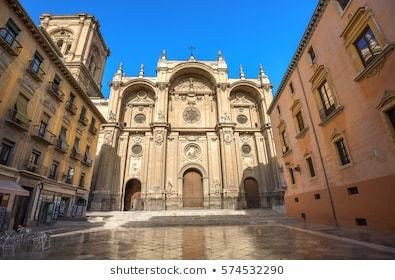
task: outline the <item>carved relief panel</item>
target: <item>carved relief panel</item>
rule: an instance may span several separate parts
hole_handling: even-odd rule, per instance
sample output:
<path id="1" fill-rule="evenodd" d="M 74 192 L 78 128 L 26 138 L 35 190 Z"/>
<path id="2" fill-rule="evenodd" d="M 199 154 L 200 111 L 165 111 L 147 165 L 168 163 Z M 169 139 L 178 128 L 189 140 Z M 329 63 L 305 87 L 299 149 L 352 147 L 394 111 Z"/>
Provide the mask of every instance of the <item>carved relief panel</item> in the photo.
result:
<path id="1" fill-rule="evenodd" d="M 124 109 L 123 122 L 124 127 L 149 127 L 150 123 L 152 122 L 152 118 L 154 109 L 154 97 L 153 93 L 145 91 L 140 91 L 132 93 L 128 99 L 125 103 Z"/>
<path id="2" fill-rule="evenodd" d="M 248 94 L 242 92 L 238 92 L 231 95 L 230 104 L 231 102 L 231 117 L 233 121 L 237 124 L 237 127 L 244 128 L 258 128 L 261 126 L 259 116 L 258 103 Z"/>
<path id="3" fill-rule="evenodd" d="M 170 88 L 169 97 L 169 121 L 173 127 L 214 127 L 216 123 L 217 110 L 216 106 L 215 89 L 205 77 L 195 76 L 185 76 L 176 80 Z"/>

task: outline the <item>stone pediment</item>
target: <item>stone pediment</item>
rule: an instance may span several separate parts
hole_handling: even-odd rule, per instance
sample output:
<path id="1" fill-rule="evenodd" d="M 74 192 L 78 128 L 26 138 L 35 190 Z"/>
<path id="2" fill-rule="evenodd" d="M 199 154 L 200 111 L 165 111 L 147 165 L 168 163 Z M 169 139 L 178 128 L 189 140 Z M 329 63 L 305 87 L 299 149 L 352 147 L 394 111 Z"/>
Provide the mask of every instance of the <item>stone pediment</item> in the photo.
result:
<path id="1" fill-rule="evenodd" d="M 252 101 L 248 99 L 244 93 L 236 93 L 234 98 L 232 98 L 231 103 L 232 106 L 251 106 L 256 105 Z"/>
<path id="2" fill-rule="evenodd" d="M 154 100 L 152 96 L 148 93 L 144 91 L 137 92 L 139 93 L 134 94 L 130 101 L 128 101 L 128 105 L 140 105 L 154 104 Z"/>

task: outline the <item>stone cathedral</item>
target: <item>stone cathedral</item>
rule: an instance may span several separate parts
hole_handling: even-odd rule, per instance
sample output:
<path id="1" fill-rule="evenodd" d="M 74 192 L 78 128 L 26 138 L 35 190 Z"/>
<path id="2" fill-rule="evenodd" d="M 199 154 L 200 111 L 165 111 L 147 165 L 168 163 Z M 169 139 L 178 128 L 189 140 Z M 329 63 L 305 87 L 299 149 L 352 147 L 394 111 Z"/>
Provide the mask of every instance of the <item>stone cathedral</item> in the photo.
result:
<path id="1" fill-rule="evenodd" d="M 274 147 L 270 122 L 266 109 L 272 100 L 271 83 L 261 67 L 257 79 L 247 79 L 241 66 L 239 79 L 229 78 L 227 65 L 220 52 L 216 61 L 197 61 L 193 55 L 186 61 L 168 60 L 165 50 L 157 63 L 157 75 L 153 77 L 145 77 L 143 64 L 138 75 L 134 77 L 126 77 L 121 64 L 112 81 L 109 99 L 98 99 L 93 101 L 109 122 L 101 127 L 90 201 L 90 210 L 95 211 L 119 210 L 123 211 L 140 210 L 159 210 L 188 208 L 223 209 L 268 208 L 282 203 L 283 191 Z"/>

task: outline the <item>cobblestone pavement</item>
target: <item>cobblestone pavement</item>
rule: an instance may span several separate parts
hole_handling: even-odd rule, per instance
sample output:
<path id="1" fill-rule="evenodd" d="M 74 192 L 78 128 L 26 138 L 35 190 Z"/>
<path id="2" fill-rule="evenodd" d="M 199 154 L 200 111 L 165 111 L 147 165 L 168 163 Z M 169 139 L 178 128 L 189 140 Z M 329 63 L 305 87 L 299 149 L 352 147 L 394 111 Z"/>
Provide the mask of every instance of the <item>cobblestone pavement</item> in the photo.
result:
<path id="1" fill-rule="evenodd" d="M 168 226 L 143 226 L 137 227 L 131 222 L 116 226 L 59 233 L 52 236 L 50 249 L 40 253 L 28 253 L 18 252 L 12 259 L 189 259 L 334 259 L 395 259 L 395 235 L 376 234 L 364 231 L 338 229 L 325 226 L 309 226 L 281 218 L 272 217 L 255 224 L 244 224 L 216 226 L 212 225 Z"/>

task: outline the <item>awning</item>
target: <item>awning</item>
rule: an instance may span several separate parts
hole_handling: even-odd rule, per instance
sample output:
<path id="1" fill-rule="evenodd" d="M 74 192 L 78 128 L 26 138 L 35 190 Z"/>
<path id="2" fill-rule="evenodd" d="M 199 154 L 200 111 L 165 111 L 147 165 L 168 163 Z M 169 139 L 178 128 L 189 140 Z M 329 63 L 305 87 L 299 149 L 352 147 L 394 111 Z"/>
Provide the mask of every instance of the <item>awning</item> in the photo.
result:
<path id="1" fill-rule="evenodd" d="M 28 196 L 30 195 L 29 191 L 26 190 L 20 186 L 17 182 L 13 181 L 4 180 L 0 180 L 0 193 L 11 194 L 13 194 L 21 196 Z"/>

